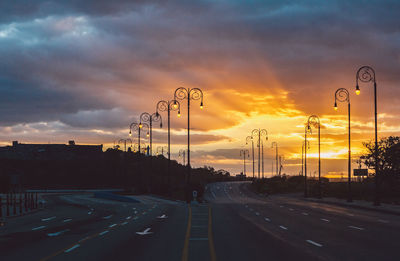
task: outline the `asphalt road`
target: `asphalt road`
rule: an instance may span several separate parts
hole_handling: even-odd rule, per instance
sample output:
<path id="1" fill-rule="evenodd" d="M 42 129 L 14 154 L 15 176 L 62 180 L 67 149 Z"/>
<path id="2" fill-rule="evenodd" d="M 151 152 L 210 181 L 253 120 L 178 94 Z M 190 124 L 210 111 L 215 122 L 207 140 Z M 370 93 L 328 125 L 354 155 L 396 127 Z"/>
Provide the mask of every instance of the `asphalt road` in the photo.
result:
<path id="1" fill-rule="evenodd" d="M 48 196 L 46 208 L 33 214 L 7 220 L 6 225 L 0 228 L 0 260 L 180 260 L 184 261 L 225 260 L 391 260 L 400 260 L 398 237 L 400 230 L 400 220 L 398 216 L 304 201 L 296 198 L 277 196 L 265 198 L 254 194 L 248 188 L 248 184 L 239 182 L 208 184 L 205 196 L 209 203 L 188 205 L 182 202 L 169 201 L 147 196 L 137 197 L 142 203 L 126 203 L 93 198 L 90 194 L 58 195 Z"/>

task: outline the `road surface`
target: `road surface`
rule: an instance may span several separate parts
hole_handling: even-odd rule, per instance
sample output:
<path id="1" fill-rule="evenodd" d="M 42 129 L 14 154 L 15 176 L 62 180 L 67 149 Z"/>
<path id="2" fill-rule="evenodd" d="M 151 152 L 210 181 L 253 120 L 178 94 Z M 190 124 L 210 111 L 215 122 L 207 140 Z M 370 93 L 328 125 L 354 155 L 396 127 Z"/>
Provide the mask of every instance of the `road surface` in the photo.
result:
<path id="1" fill-rule="evenodd" d="M 126 203 L 93 198 L 91 194 L 57 195 L 46 197 L 47 205 L 45 209 L 26 216 L 7 220 L 6 225 L 0 228 L 0 260 L 184 260 L 196 261 L 213 260 L 389 260 L 400 260 L 398 237 L 400 229 L 400 217 L 393 215 L 309 202 L 292 197 L 274 196 L 266 198 L 256 195 L 250 191 L 246 182 L 211 183 L 207 187 L 205 197 L 209 203 L 188 205 L 182 202 L 170 201 L 148 196 L 139 196 L 140 203 Z"/>

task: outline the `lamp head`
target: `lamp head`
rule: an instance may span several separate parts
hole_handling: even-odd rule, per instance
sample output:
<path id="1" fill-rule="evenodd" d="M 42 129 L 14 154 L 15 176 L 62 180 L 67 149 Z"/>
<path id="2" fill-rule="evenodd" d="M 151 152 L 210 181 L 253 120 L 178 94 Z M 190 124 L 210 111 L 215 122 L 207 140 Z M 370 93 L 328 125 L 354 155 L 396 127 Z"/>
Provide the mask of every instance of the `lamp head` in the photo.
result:
<path id="1" fill-rule="evenodd" d="M 129 134 L 129 136 L 132 136 L 132 133 L 130 129 Z"/>
<path id="2" fill-rule="evenodd" d="M 177 109 L 178 108 L 178 104 L 177 104 L 176 100 L 175 100 L 172 106 L 173 106 L 173 109 Z"/>
<path id="3" fill-rule="evenodd" d="M 160 128 L 164 127 L 163 126 L 161 122 L 160 124 Z"/>
<path id="4" fill-rule="evenodd" d="M 179 110 L 177 116 L 180 117 L 181 115 L 180 111 Z"/>
<path id="5" fill-rule="evenodd" d="M 139 123 L 139 128 L 142 128 L 143 127 L 142 123 Z"/>
<path id="6" fill-rule="evenodd" d="M 203 109 L 203 102 L 201 102 L 200 105 L 200 109 Z"/>
<path id="7" fill-rule="evenodd" d="M 334 110 L 337 111 L 338 109 L 336 101 L 334 105 Z"/>
<path id="8" fill-rule="evenodd" d="M 149 137 L 149 132 L 147 132 L 146 137 Z"/>
<path id="9" fill-rule="evenodd" d="M 356 87 L 356 91 L 355 91 L 358 96 L 360 93 L 360 89 L 357 83 Z"/>

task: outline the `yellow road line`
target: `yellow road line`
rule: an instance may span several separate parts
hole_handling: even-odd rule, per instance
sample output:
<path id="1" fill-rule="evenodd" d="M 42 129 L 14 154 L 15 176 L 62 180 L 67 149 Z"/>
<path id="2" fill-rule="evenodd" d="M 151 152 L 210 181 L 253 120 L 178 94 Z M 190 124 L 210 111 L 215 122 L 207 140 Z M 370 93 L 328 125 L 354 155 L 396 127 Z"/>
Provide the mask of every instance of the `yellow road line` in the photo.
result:
<path id="1" fill-rule="evenodd" d="M 188 205 L 189 209 L 189 213 L 188 218 L 187 228 L 184 245 L 182 256 L 182 261 L 188 261 L 189 244 L 190 234 L 191 226 L 192 212 L 190 204 Z"/>
<path id="2" fill-rule="evenodd" d="M 214 244 L 213 240 L 212 225 L 212 215 L 211 206 L 209 206 L 209 210 L 208 225 L 208 237 L 209 245 L 210 255 L 211 261 L 216 261 L 216 256 Z"/>

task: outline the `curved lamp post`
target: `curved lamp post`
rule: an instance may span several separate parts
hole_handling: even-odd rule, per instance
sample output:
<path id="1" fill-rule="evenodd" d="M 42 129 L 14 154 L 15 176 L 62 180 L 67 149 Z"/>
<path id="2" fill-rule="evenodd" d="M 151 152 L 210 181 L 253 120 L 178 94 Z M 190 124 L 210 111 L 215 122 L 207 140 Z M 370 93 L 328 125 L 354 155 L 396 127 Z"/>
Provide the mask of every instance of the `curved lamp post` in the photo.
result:
<path id="1" fill-rule="evenodd" d="M 318 155 L 319 153 L 318 160 L 318 174 L 319 172 L 318 188 L 319 192 L 318 197 L 320 198 L 322 197 L 321 182 L 321 171 L 320 146 L 320 121 L 319 117 L 315 115 L 310 115 L 307 122 L 307 127 L 310 131 L 311 134 L 311 127 L 319 128 L 318 129 Z"/>
<path id="2" fill-rule="evenodd" d="M 274 148 L 275 145 L 276 148 L 276 174 L 278 177 L 278 143 L 276 142 L 272 142 L 271 144 L 271 148 Z"/>
<path id="3" fill-rule="evenodd" d="M 303 177 L 304 173 L 304 155 L 305 141 L 302 141 L 302 165 L 301 174 Z M 308 141 L 307 140 L 308 149 L 310 149 L 310 145 Z"/>
<path id="4" fill-rule="evenodd" d="M 358 95 L 360 94 L 359 81 L 366 83 L 369 82 L 373 82 L 374 84 L 374 105 L 375 127 L 375 152 L 374 150 L 375 156 L 375 196 L 374 205 L 380 206 L 380 200 L 379 181 L 380 175 L 378 167 L 378 141 L 377 118 L 377 87 L 375 71 L 371 67 L 367 66 L 361 66 L 363 67 L 359 68 L 356 74 L 356 94 Z"/>
<path id="5" fill-rule="evenodd" d="M 143 129 L 143 127 L 147 128 L 148 132 L 147 130 L 146 136 L 149 137 L 149 125 L 145 123 L 136 123 L 134 122 L 130 124 L 129 132 L 129 136 L 132 136 L 132 132 L 135 131 L 139 132 L 138 133 L 138 150 L 140 154 L 141 152 L 141 129 Z"/>
<path id="6" fill-rule="evenodd" d="M 129 137 L 128 139 L 120 139 L 118 142 L 119 145 L 121 142 L 124 143 L 124 150 L 126 153 L 126 143 L 129 141 L 131 144 L 132 146 L 132 141 Z"/>
<path id="7" fill-rule="evenodd" d="M 168 147 L 167 154 L 168 158 L 167 173 L 167 178 L 168 188 L 170 184 L 170 112 L 173 111 L 178 111 L 178 117 L 180 117 L 180 104 L 177 100 L 173 99 L 175 100 L 167 100 L 169 101 L 162 100 L 157 103 L 156 108 L 156 114 L 159 114 L 159 112 L 167 112 L 168 120 L 167 118 L 168 128 Z"/>
<path id="8" fill-rule="evenodd" d="M 252 132 L 252 137 L 257 137 L 258 135 L 258 140 L 257 144 L 258 148 L 258 178 L 260 178 L 260 155 L 261 155 L 260 151 L 262 142 L 261 137 L 264 136 L 265 136 L 266 142 L 268 139 L 268 135 L 267 130 L 263 129 L 254 129 Z"/>
<path id="9" fill-rule="evenodd" d="M 182 150 L 179 150 L 179 154 L 178 157 L 182 157 L 183 159 L 183 165 L 185 165 L 185 155 L 186 153 L 184 149 L 180 149 Z"/>
<path id="10" fill-rule="evenodd" d="M 147 122 L 149 123 L 150 135 L 150 155 L 154 155 L 152 153 L 152 126 L 153 122 L 160 122 L 160 128 L 162 128 L 162 118 L 160 114 L 156 113 L 150 114 L 146 112 L 145 112 L 140 115 L 140 124 L 146 123 Z"/>
<path id="11" fill-rule="evenodd" d="M 252 149 L 252 166 L 253 176 L 253 180 L 255 177 L 255 168 L 254 153 L 254 141 L 252 136 L 247 136 L 246 139 L 246 145 L 248 145 L 248 143 L 251 139 Z"/>
<path id="12" fill-rule="evenodd" d="M 246 177 L 246 154 L 248 158 L 249 156 L 249 152 L 246 148 L 245 150 L 240 150 L 240 156 L 243 156 L 243 169 L 244 171 L 243 173 Z"/>
<path id="13" fill-rule="evenodd" d="M 156 152 L 157 155 L 161 155 L 164 156 L 164 152 L 168 150 L 168 147 L 166 146 L 158 146 Z"/>
<path id="14" fill-rule="evenodd" d="M 350 109 L 350 100 L 349 91 L 344 88 L 340 88 L 336 90 L 335 94 L 335 98 L 334 109 L 336 110 L 338 109 L 337 102 L 347 102 L 348 106 L 348 197 L 347 202 L 352 202 L 351 181 L 351 130 Z"/>
<path id="15" fill-rule="evenodd" d="M 190 182 L 190 173 L 191 169 L 190 162 L 190 101 L 193 100 L 200 100 L 200 108 L 203 109 L 203 93 L 201 89 L 197 88 L 188 88 L 180 87 L 175 90 L 174 95 L 174 100 L 187 100 L 187 113 L 188 111 L 187 118 L 187 185 L 189 186 Z M 187 194 L 188 198 L 188 202 L 189 200 L 189 194 Z M 190 187 L 187 187 L 188 190 L 189 188 Z"/>

